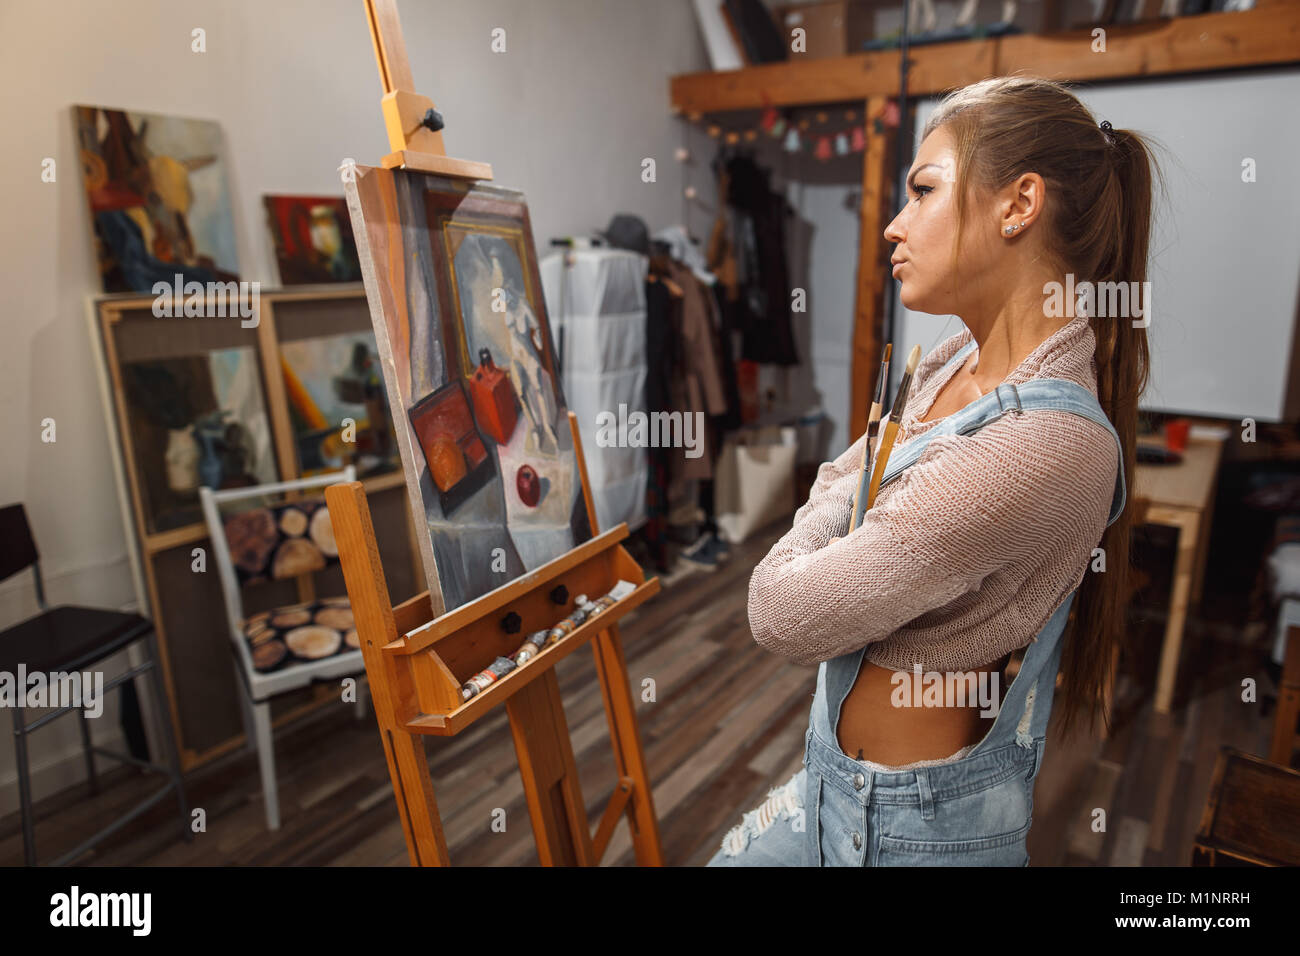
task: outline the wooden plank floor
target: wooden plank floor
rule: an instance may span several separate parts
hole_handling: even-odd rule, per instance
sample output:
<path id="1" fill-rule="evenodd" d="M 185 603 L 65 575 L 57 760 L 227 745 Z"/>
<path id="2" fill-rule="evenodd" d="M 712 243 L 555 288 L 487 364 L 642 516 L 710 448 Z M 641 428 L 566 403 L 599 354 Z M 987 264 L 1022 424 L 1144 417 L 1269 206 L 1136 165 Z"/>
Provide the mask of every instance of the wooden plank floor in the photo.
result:
<path id="1" fill-rule="evenodd" d="M 788 524 L 788 520 L 734 550 L 731 560 L 715 571 L 672 575 L 661 595 L 629 617 L 621 627 L 668 865 L 701 865 L 711 856 L 727 829 L 800 767 L 816 668 L 792 665 L 759 649 L 749 636 L 746 610 L 748 574 Z M 1241 621 L 1189 618 L 1175 713 L 1162 720 L 1149 708 L 1168 582 L 1157 579 L 1135 612 L 1133 668 L 1121 679 L 1117 709 L 1123 725 L 1109 741 L 1077 733 L 1070 741 L 1051 736 L 1036 791 L 1034 826 L 1028 842 L 1033 865 L 1186 865 L 1219 746 L 1229 743 L 1249 752 L 1266 753 L 1271 721 L 1239 697 L 1242 677 L 1255 677 L 1261 689 L 1271 689 L 1258 642 L 1243 639 Z M 257 764 L 250 753 L 233 754 L 188 776 L 190 803 L 206 812 L 206 831 L 183 843 L 175 801 L 165 801 L 80 861 L 90 865 L 407 865 L 406 851 L 373 716 L 357 721 L 351 704 L 341 704 L 279 732 L 276 742 L 283 829 L 272 835 L 265 830 Z M 504 708 L 455 739 L 428 738 L 427 753 L 452 861 L 457 865 L 537 865 L 537 859 Z M 612 791 L 614 765 L 592 655 L 584 650 L 562 661 L 557 671 L 592 829 Z M 103 773 L 98 796 L 80 786 L 38 803 L 37 843 L 40 859 L 52 859 L 159 786 L 159 778 L 129 768 Z M 21 865 L 23 856 L 19 816 L 0 818 L 0 865 Z M 620 825 L 603 865 L 633 864 L 626 825 Z M 1207 604 L 1243 608 L 1245 600 L 1208 601 L 1215 578 L 1207 574 Z M 492 828 L 504 811 L 504 833 Z"/>

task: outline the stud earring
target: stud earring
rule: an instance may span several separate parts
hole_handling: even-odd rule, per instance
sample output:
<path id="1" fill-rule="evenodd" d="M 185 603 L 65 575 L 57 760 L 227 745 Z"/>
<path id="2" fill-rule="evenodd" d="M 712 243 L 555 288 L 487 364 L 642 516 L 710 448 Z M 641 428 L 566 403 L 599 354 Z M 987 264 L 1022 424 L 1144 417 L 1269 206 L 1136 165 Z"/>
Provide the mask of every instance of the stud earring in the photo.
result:
<path id="1" fill-rule="evenodd" d="M 1007 226 L 1005 229 L 1005 234 L 1010 235 L 1020 228 L 1023 224 L 1019 223 L 1012 226 Z"/>

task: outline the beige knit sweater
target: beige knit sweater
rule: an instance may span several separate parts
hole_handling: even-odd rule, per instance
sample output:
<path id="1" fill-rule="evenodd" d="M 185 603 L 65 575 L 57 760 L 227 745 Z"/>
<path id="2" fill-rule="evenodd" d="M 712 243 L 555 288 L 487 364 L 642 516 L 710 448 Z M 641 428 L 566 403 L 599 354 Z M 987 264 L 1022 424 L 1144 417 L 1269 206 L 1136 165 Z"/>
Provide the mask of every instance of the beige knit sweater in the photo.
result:
<path id="1" fill-rule="evenodd" d="M 1106 428 L 1080 416 L 1050 409 L 1008 414 L 968 435 L 935 437 L 918 460 L 881 488 L 861 527 L 847 534 L 865 434 L 833 461 L 822 464 L 808 501 L 796 513 L 793 525 L 754 569 L 749 586 L 748 617 L 756 642 L 772 652 L 807 665 L 868 647 L 864 658 L 887 669 L 965 671 L 993 662 L 1030 642 L 1083 577 L 1104 531 L 1115 487 L 1118 450 Z M 1066 378 L 1096 393 L 1095 337 L 1085 318 L 1079 316 L 1042 342 L 1004 381 L 1016 385 L 1035 378 Z M 937 423 L 918 423 L 956 367 L 941 377 L 935 373 L 972 335 L 965 329 L 941 343 L 918 367 L 893 453 Z"/>

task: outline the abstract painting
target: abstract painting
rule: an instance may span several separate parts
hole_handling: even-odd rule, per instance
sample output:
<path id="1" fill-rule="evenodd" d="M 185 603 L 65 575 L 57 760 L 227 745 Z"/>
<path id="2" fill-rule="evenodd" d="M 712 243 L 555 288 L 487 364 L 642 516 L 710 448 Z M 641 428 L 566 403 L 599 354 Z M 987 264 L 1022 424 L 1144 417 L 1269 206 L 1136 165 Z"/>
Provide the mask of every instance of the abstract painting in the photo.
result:
<path id="1" fill-rule="evenodd" d="M 454 609 L 563 554 L 592 537 L 541 287 L 527 206 L 522 193 L 486 183 L 473 183 L 412 171 L 357 166 L 345 189 L 398 443 L 415 514 L 424 516 L 427 533 L 418 536 L 436 614 Z"/>
<path id="2" fill-rule="evenodd" d="M 355 463 L 359 478 L 394 470 L 401 466 L 392 430 L 373 332 L 359 332 L 280 342 L 281 364 L 301 476 L 307 476 L 340 469 Z"/>
<path id="3" fill-rule="evenodd" d="M 361 276 L 351 224 L 345 201 L 342 197 L 265 195 L 264 202 L 282 286 L 359 281 Z"/>
<path id="4" fill-rule="evenodd" d="M 73 107 L 83 180 L 92 219 L 101 281 L 105 292 L 151 292 L 156 281 L 172 284 L 179 273 L 184 282 L 227 282 L 239 280 L 230 196 L 223 162 L 223 139 L 219 125 L 214 122 L 87 106 Z"/>

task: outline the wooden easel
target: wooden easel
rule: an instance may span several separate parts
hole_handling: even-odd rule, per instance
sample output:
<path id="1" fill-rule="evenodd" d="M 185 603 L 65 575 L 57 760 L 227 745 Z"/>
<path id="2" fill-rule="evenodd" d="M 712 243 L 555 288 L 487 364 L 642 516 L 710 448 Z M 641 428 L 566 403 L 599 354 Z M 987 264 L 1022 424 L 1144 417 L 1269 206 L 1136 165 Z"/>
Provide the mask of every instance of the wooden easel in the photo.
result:
<path id="1" fill-rule="evenodd" d="M 626 523 L 599 535 L 575 414 L 568 414 L 587 514 L 594 537 L 563 555 L 468 604 L 436 617 L 429 590 L 393 608 L 387 587 L 363 486 L 358 481 L 328 487 L 326 496 L 395 795 L 412 865 L 450 865 L 421 735 L 453 736 L 502 703 L 506 706 L 541 865 L 598 865 L 621 816 L 628 817 L 637 865 L 662 866 L 659 833 L 616 621 L 660 590 L 658 577 L 648 579 L 619 542 L 628 536 Z M 445 157 L 440 135 L 419 124 L 431 101 L 415 95 L 393 0 L 365 0 L 385 91 L 384 110 L 393 151 L 383 165 L 472 178 L 491 178 L 490 166 Z M 593 837 L 590 832 L 555 670 L 555 663 L 587 643 L 592 645 L 616 762 L 617 784 Z M 593 599 L 608 592 L 620 578 L 637 584 L 636 590 L 465 702 L 459 686 L 498 657 L 511 654 L 529 633 L 557 622 L 573 610 L 577 594 Z"/>

